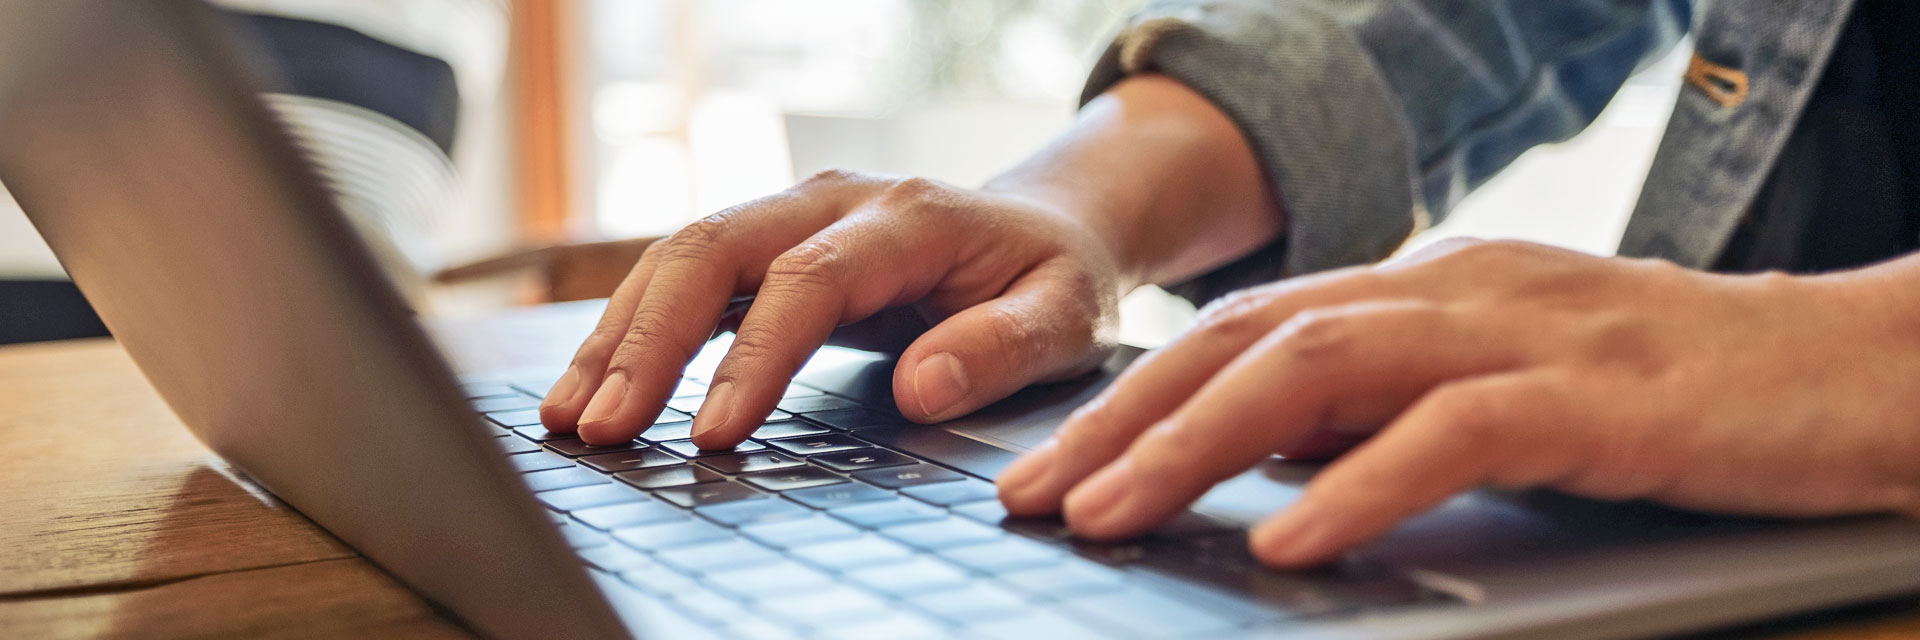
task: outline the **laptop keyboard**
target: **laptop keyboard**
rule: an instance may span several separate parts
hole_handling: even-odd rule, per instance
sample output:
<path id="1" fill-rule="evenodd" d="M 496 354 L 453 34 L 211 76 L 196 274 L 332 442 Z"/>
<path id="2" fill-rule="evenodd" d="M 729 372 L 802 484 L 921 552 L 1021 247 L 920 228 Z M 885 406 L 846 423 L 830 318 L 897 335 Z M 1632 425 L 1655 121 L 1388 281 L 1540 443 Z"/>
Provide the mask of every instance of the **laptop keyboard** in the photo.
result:
<path id="1" fill-rule="evenodd" d="M 1021 638 L 1176 637 L 1233 634 L 1380 608 L 1442 603 L 1448 599 L 1382 567 L 1353 564 L 1310 573 L 1283 573 L 1262 568 L 1246 551 L 1244 532 L 1193 512 L 1137 540 L 1116 545 L 1074 541 L 1059 520 L 1008 520 L 989 481 L 862 439 L 861 432 L 910 424 L 887 408 L 871 407 L 794 382 L 774 415 L 743 445 L 727 451 L 699 450 L 687 437 L 707 385 L 688 378 L 655 424 L 634 441 L 604 448 L 540 427 L 537 409 L 546 383 L 487 382 L 464 385 L 473 407 L 487 418 L 499 447 L 599 582 L 626 591 L 615 603 L 644 607 L 649 621 L 670 614 L 693 626 L 733 637 Z"/>

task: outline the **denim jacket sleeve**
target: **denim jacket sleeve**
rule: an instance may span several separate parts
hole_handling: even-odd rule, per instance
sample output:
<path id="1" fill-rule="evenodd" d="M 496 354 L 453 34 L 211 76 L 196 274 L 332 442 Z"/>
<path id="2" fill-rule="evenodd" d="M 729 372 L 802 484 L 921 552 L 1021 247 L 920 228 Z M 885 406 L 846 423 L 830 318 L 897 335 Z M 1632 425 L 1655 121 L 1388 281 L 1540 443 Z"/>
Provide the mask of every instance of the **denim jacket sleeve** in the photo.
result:
<path id="1" fill-rule="evenodd" d="M 1226 113 L 1248 138 L 1290 219 L 1282 240 L 1211 274 L 1169 289 L 1198 302 L 1259 282 L 1385 258 L 1410 235 L 1443 218 L 1451 206 L 1531 146 L 1568 139 L 1590 123 L 1634 69 L 1658 57 L 1686 31 L 1693 10 L 1689 0 L 1155 0 L 1131 18 L 1097 63 L 1082 97 L 1087 101 L 1131 72 L 1165 73 L 1207 97 Z"/>

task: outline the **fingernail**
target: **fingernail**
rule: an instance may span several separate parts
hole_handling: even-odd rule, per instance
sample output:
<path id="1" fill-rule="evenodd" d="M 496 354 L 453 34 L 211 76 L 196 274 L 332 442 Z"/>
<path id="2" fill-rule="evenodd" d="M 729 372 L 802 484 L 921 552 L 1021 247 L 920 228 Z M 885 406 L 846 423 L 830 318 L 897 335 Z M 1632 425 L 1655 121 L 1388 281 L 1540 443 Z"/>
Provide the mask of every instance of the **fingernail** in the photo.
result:
<path id="1" fill-rule="evenodd" d="M 1066 515 L 1075 530 L 1099 535 L 1112 530 L 1114 521 L 1124 516 L 1124 510 L 1118 508 L 1123 498 L 1134 487 L 1134 470 L 1130 458 L 1122 457 L 1097 473 L 1066 497 Z"/>
<path id="2" fill-rule="evenodd" d="M 926 417 L 935 417 L 950 409 L 961 401 L 969 391 L 968 382 L 962 363 L 951 354 L 942 352 L 924 360 L 915 368 L 914 379 L 915 394 Z"/>
<path id="3" fill-rule="evenodd" d="M 695 416 L 691 436 L 697 438 L 717 428 L 726 422 L 732 411 L 733 405 L 731 394 L 734 384 L 730 381 L 724 381 L 712 387 Z"/>
<path id="4" fill-rule="evenodd" d="M 580 420 L 580 424 L 599 423 L 611 419 L 620 407 L 628 393 L 629 384 L 623 372 L 615 372 L 606 378 L 587 405 Z"/>
<path id="5" fill-rule="evenodd" d="M 571 399 L 576 392 L 579 385 L 580 374 L 577 367 L 569 366 L 566 372 L 558 379 L 545 396 L 541 405 L 543 409 L 557 406 Z"/>

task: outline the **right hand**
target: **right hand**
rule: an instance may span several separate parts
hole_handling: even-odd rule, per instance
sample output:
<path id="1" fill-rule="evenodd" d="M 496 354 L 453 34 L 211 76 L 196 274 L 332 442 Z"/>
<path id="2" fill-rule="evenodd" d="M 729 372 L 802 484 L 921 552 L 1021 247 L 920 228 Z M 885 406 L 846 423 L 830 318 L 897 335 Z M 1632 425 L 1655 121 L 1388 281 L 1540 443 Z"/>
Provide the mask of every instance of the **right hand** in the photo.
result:
<path id="1" fill-rule="evenodd" d="M 711 335 L 731 297 L 757 293 L 693 423 L 693 439 L 701 448 L 724 449 L 743 441 L 771 413 L 791 378 L 838 325 L 859 321 L 885 308 L 912 305 L 934 325 L 899 357 L 892 384 L 900 413 L 914 421 L 933 422 L 963 415 L 1033 383 L 1073 377 L 1095 367 L 1112 348 L 1118 298 L 1136 283 L 1096 232 L 1066 211 L 1021 196 L 958 188 L 923 179 L 826 172 L 781 193 L 711 215 L 650 246 L 611 297 L 606 312 L 540 408 L 543 424 L 555 431 L 575 431 L 588 443 L 609 444 L 634 438 L 652 424 L 678 383 L 682 370 Z"/>

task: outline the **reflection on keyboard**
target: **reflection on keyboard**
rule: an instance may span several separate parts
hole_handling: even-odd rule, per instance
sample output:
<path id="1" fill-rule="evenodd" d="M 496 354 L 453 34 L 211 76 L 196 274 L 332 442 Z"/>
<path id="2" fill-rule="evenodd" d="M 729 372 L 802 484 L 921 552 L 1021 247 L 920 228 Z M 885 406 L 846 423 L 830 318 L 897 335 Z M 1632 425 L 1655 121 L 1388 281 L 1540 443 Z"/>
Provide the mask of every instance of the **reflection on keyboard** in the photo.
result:
<path id="1" fill-rule="evenodd" d="M 689 378 L 652 427 L 633 442 L 602 448 L 540 427 L 536 408 L 545 383 L 469 383 L 465 388 L 474 407 L 496 426 L 496 442 L 598 579 L 628 585 L 657 612 L 675 612 L 712 631 L 743 637 L 1006 637 L 1010 638 L 1157 637 L 1236 634 L 1299 620 L 1444 599 L 1385 569 L 1352 565 L 1310 574 L 1266 571 L 1246 552 L 1243 532 L 1193 513 L 1136 541 L 1100 545 L 1071 540 L 1059 520 L 1007 520 L 990 482 L 862 440 L 861 431 L 908 424 L 887 408 L 873 407 L 794 383 L 764 426 L 740 446 L 728 451 L 699 450 L 686 438 L 707 386 Z"/>

